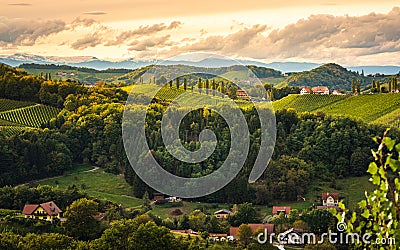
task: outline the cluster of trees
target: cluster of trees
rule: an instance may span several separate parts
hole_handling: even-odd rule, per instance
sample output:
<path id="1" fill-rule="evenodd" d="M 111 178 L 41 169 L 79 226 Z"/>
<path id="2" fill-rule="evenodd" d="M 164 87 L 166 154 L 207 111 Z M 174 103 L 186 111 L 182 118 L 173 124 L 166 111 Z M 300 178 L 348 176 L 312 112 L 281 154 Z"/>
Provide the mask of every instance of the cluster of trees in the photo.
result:
<path id="1" fill-rule="evenodd" d="M 370 91 L 373 93 L 387 93 L 396 92 L 399 88 L 398 84 L 398 80 L 397 76 L 393 76 L 393 77 L 384 78 L 380 80 L 373 80 L 372 82 Z"/>
<path id="2" fill-rule="evenodd" d="M 300 72 L 291 74 L 285 81 L 289 86 L 326 86 L 330 89 L 337 89 L 351 91 L 351 84 L 353 79 L 360 80 L 360 85 L 365 86 L 367 78 L 355 72 L 351 72 L 337 64 L 332 63 L 326 64 L 309 71 Z"/>
<path id="3" fill-rule="evenodd" d="M 24 72 L 8 66 L 0 64 L 0 98 L 2 98 L 40 103 L 62 108 L 66 97 L 70 94 L 74 94 L 83 93 L 87 91 L 81 84 L 69 81 L 61 82 L 46 80 L 41 77 L 32 76 Z"/>
<path id="4" fill-rule="evenodd" d="M 125 74 L 130 72 L 132 70 L 128 69 L 112 69 L 112 68 L 104 70 L 98 70 L 91 68 L 82 67 L 78 67 L 66 65 L 45 64 L 25 63 L 27 64 L 22 64 L 18 67 L 24 69 L 32 69 L 51 70 L 55 70 L 64 71 L 68 70 L 71 71 L 71 70 L 79 72 L 92 73 L 112 73 Z"/>
<path id="5" fill-rule="evenodd" d="M 248 122 L 252 148 L 244 167 L 235 180 L 221 190 L 202 199 L 206 201 L 212 201 L 238 203 L 249 201 L 260 204 L 268 204 L 272 199 L 295 200 L 298 195 L 305 194 L 309 185 L 317 180 L 332 181 L 336 178 L 364 175 L 371 159 L 369 152 L 374 143 L 371 138 L 377 135 L 383 128 L 379 126 L 369 125 L 347 118 L 325 116 L 323 113 L 312 114 L 310 113 L 298 114 L 293 110 L 283 110 L 276 112 L 277 126 L 277 139 L 273 158 L 262 178 L 266 182 L 260 186 L 247 184 L 247 178 L 258 151 L 259 143 L 257 134 L 259 133 L 256 112 L 252 109 L 243 111 Z M 230 144 L 230 133 L 226 123 L 219 115 L 206 109 L 193 111 L 187 115 L 181 124 L 181 138 L 186 148 L 194 151 L 201 147 L 197 137 L 201 131 L 206 128 L 216 132 L 218 142 L 215 152 L 204 162 L 193 164 L 182 163 L 171 156 L 162 144 L 160 127 L 155 121 L 162 116 L 164 107 L 159 104 L 153 104 L 152 111 L 148 114 L 147 127 L 148 142 L 154 156 L 170 173 L 185 177 L 196 177 L 205 175 L 219 168 L 229 152 Z M 135 174 L 128 166 L 125 177 L 134 188 L 135 194 L 141 197 L 146 190 L 152 192 Z M 397 130 L 392 132 L 398 134 Z"/>
<path id="6" fill-rule="evenodd" d="M 72 167 L 73 156 L 70 150 L 72 146 L 69 142 L 69 138 L 63 133 L 47 130 L 29 130 L 17 136 L 7 138 L 0 133 L 0 186 L 17 184 L 33 180 L 61 174 Z"/>
<path id="7" fill-rule="evenodd" d="M 384 129 L 376 125 L 369 125 L 347 118 L 325 116 L 323 113 L 312 114 L 308 113 L 298 114 L 293 110 L 283 110 L 276 112 L 277 128 L 277 139 L 273 158 L 262 178 L 261 184 L 250 185 L 247 180 L 259 148 L 259 121 L 257 113 L 254 108 L 246 108 L 242 110 L 249 126 L 251 148 L 243 169 L 231 183 L 220 191 L 201 199 L 205 201 L 237 203 L 248 201 L 258 204 L 268 204 L 272 199 L 295 200 L 296 196 L 306 193 L 309 185 L 319 179 L 329 181 L 339 177 L 359 176 L 364 174 L 371 159 L 369 152 L 374 143 L 371 139 Z M 45 95 L 44 100 L 57 99 L 47 96 L 52 94 L 60 95 L 64 108 L 57 118 L 51 120 L 47 126 L 49 130 L 26 132 L 8 139 L 0 137 L 0 153 L 5 160 L 0 164 L 2 185 L 20 183 L 24 181 L 59 174 L 71 167 L 72 162 L 90 162 L 99 166 L 112 173 L 124 173 L 126 181 L 132 185 L 135 195 L 142 197 L 146 191 L 153 192 L 134 172 L 127 159 L 123 145 L 121 126 L 124 104 L 128 94 L 120 89 L 94 88 L 84 88 L 74 83 L 63 88 L 64 83 L 43 81 L 37 93 Z M 204 129 L 210 129 L 215 132 L 218 142 L 215 152 L 206 160 L 200 163 L 188 164 L 176 160 L 163 145 L 159 120 L 166 109 L 166 103 L 151 103 L 146 119 L 146 133 L 149 146 L 154 156 L 166 170 L 176 175 L 186 177 L 197 177 L 207 175 L 220 167 L 229 152 L 230 146 L 230 132 L 226 122 L 220 115 L 205 108 L 190 112 L 183 120 L 180 126 L 180 137 L 185 147 L 191 150 L 200 149 L 199 134 Z M 393 130 L 393 134 L 398 134 L 398 130 Z M 208 82 L 211 89 L 213 82 Z M 142 95 L 135 98 L 144 98 Z"/>
<path id="8" fill-rule="evenodd" d="M 50 201 L 51 200 L 53 201 L 63 210 L 74 201 L 78 199 L 86 197 L 86 195 L 75 187 L 72 186 L 64 190 L 59 188 L 45 185 L 34 187 L 27 187 L 26 185 L 22 185 L 14 188 L 10 186 L 7 186 L 0 188 L 0 207 L 4 209 L 16 210 L 21 211 L 25 204 L 38 204 Z"/>

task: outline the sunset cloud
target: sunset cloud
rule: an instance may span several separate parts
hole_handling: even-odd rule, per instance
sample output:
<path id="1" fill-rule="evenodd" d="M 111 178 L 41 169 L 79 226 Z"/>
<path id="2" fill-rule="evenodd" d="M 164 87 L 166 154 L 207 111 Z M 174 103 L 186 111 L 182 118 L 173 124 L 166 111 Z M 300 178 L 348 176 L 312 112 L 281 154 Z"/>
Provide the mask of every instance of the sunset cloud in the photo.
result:
<path id="1" fill-rule="evenodd" d="M 51 35 L 60 32 L 64 30 L 66 25 L 64 21 L 58 20 L 32 20 L 20 18 L 15 18 L 11 19 L 0 15 L 0 44 L 5 45 L 9 44 L 16 45 L 34 45 L 37 39 Z"/>
<path id="2" fill-rule="evenodd" d="M 123 32 L 118 35 L 115 39 L 116 40 L 108 41 L 105 46 L 110 46 L 122 44 L 126 42 L 126 41 L 139 36 L 148 36 L 153 35 L 159 32 L 175 29 L 182 25 L 183 24 L 179 21 L 173 21 L 168 25 L 164 23 L 160 23 L 151 25 L 141 26 L 135 29 Z"/>
<path id="3" fill-rule="evenodd" d="M 102 41 L 101 37 L 97 34 L 93 34 L 91 35 L 87 35 L 71 44 L 71 46 L 73 49 L 80 50 L 90 47 L 94 47 L 101 44 L 102 42 Z"/>

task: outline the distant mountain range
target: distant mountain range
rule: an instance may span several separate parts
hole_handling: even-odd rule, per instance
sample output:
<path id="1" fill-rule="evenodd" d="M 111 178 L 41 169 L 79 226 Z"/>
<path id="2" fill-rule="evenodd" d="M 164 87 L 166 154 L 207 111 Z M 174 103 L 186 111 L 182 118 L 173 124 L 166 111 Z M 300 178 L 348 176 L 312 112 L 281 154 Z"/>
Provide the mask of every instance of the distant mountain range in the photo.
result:
<path id="1" fill-rule="evenodd" d="M 132 58 L 119 61 L 102 60 L 95 57 L 87 56 L 64 57 L 54 56 L 43 56 L 19 53 L 11 55 L 5 56 L 0 55 L 0 62 L 12 66 L 18 66 L 24 63 L 51 64 L 63 64 L 71 66 L 93 68 L 98 70 L 102 70 L 110 68 L 115 68 L 136 69 L 156 63 L 153 61 L 138 61 Z M 238 62 L 247 65 L 252 65 L 274 69 L 283 72 L 299 72 L 311 70 L 322 65 L 321 64 L 306 62 L 279 62 L 265 63 L 249 60 L 238 60 Z M 234 61 L 218 58 L 208 58 L 198 61 L 190 61 L 186 60 L 176 61 L 164 61 L 159 64 L 166 65 L 175 65 L 180 64 L 201 67 L 226 67 L 238 64 Z M 387 74 L 397 74 L 400 70 L 400 66 L 375 66 L 348 66 L 347 69 L 360 72 L 363 70 L 365 74 L 372 74 L 376 73 Z"/>

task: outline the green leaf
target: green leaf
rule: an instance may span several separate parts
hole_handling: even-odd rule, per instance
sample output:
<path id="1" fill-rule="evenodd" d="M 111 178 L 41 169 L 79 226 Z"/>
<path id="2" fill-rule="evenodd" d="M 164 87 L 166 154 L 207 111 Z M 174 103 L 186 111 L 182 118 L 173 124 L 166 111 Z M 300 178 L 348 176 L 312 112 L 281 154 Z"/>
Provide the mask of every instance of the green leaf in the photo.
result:
<path id="1" fill-rule="evenodd" d="M 389 158 L 391 159 L 388 159 L 389 166 L 390 166 L 393 171 L 397 171 L 398 168 L 399 170 L 400 166 L 400 161 L 393 159 Z"/>
<path id="2" fill-rule="evenodd" d="M 378 169 L 377 164 L 375 162 L 371 162 L 369 165 L 367 172 L 373 175 L 377 173 Z"/>
<path id="3" fill-rule="evenodd" d="M 358 204 L 361 208 L 365 208 L 367 204 L 366 200 L 361 200 Z"/>
<path id="4" fill-rule="evenodd" d="M 393 149 L 395 144 L 395 140 L 394 140 L 389 137 L 385 137 L 383 140 L 384 143 L 391 152 Z"/>
<path id="5" fill-rule="evenodd" d="M 397 144 L 395 147 L 396 151 L 399 152 L 400 152 L 400 144 Z"/>
<path id="6" fill-rule="evenodd" d="M 380 179 L 379 175 L 376 174 L 372 176 L 372 183 L 376 185 L 379 185 L 380 183 L 381 177 Z"/>
<path id="7" fill-rule="evenodd" d="M 370 214 L 369 210 L 364 210 L 364 212 L 360 215 L 363 216 L 365 218 L 369 218 Z"/>

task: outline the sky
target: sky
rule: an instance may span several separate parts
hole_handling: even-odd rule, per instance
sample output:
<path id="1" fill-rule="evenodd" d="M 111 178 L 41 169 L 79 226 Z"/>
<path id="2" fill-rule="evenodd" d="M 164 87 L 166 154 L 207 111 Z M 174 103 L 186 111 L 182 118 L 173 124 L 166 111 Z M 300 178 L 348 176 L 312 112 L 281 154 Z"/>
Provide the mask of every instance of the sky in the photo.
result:
<path id="1" fill-rule="evenodd" d="M 182 53 L 199 52 L 214 53 L 238 59 L 250 59 L 264 62 L 285 61 L 326 63 L 333 62 L 345 65 L 400 65 L 400 0 L 368 0 L 306 1 L 250 0 L 243 1 L 235 0 L 224 1 L 212 0 L 100 0 L 96 1 L 82 0 L 56 1 L 52 0 L 0 0 L 0 55 L 9 55 L 17 53 L 25 53 L 46 56 L 92 56 L 103 59 L 118 60 L 129 58 L 137 60 L 161 60 L 176 56 Z"/>

